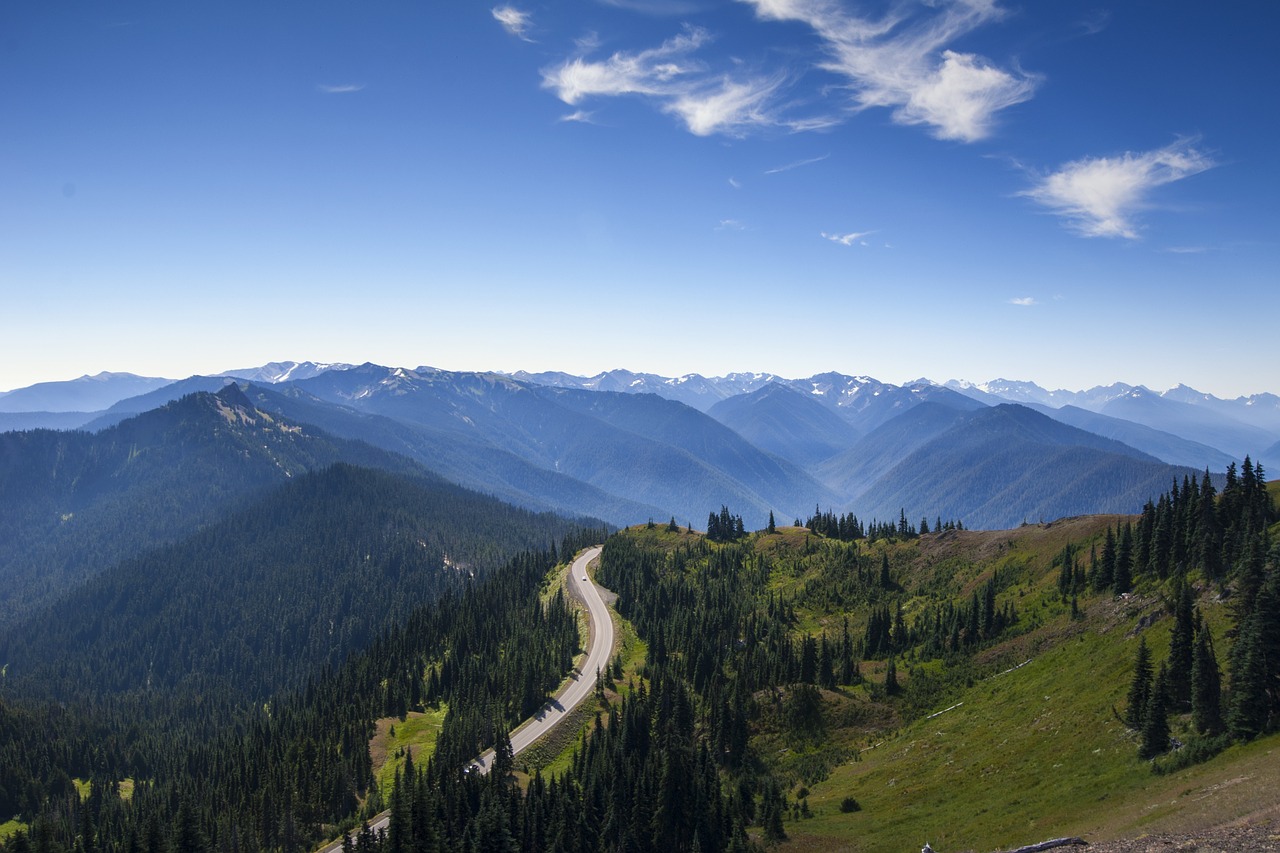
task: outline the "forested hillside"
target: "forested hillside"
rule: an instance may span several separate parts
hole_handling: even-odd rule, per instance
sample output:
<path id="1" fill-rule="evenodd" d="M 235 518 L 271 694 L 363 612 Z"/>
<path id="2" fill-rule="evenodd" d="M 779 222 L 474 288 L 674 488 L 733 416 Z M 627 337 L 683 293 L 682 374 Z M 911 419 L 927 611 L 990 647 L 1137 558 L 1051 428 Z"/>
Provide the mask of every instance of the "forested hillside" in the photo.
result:
<path id="1" fill-rule="evenodd" d="M 342 464 L 298 477 L 234 515 L 174 545 L 160 548 L 106 570 L 49 608 L 33 613 L 0 634 L 0 660 L 6 664 L 6 694 L 68 701 L 106 694 L 135 693 L 207 696 L 231 705 L 268 698 L 282 689 L 299 687 L 323 668 L 333 669 L 424 604 L 489 572 L 523 549 L 548 547 L 568 532 L 572 525 L 556 516 L 534 514 L 439 481 L 406 479 L 387 473 Z"/>
<path id="2" fill-rule="evenodd" d="M 72 586 L 122 559 L 188 534 L 290 477 L 341 461 L 430 477 L 407 460 L 360 442 L 332 438 L 319 430 L 260 412 L 231 384 L 218 394 L 193 394 L 96 434 L 45 430 L 0 433 L 0 626 L 32 613 Z"/>

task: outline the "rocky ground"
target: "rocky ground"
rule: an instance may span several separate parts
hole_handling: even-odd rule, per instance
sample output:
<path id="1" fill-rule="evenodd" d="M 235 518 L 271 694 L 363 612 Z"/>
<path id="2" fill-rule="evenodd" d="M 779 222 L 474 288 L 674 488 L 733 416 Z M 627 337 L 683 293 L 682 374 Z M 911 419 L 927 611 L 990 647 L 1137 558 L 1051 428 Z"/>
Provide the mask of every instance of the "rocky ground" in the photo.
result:
<path id="1" fill-rule="evenodd" d="M 1268 822 L 1234 826 L 1181 834 L 1153 835 L 1132 839 L 1091 843 L 1086 846 L 1066 846 L 1053 849 L 1065 853 L 1244 853 L 1248 851 L 1280 851 L 1280 825 Z"/>

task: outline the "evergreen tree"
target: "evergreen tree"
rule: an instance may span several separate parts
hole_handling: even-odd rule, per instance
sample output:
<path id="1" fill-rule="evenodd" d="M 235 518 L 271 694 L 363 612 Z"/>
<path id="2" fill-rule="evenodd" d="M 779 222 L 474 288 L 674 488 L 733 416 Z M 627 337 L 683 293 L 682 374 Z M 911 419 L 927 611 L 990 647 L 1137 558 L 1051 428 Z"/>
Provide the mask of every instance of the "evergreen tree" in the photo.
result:
<path id="1" fill-rule="evenodd" d="M 1116 550 L 1116 555 L 1113 579 L 1113 587 L 1117 594 L 1129 592 L 1132 586 L 1133 527 L 1131 523 L 1126 523 L 1122 530 Z"/>
<path id="2" fill-rule="evenodd" d="M 1192 672 L 1194 657 L 1194 608 L 1190 583 L 1180 582 L 1174 611 L 1175 621 L 1171 634 L 1168 661 L 1169 698 L 1176 709 L 1190 703 Z"/>
<path id="3" fill-rule="evenodd" d="M 1149 759 L 1168 751 L 1170 744 L 1170 733 L 1167 717 L 1166 697 L 1169 691 L 1167 668 L 1162 664 L 1149 695 L 1141 732 L 1142 736 L 1139 754 L 1141 758 Z"/>
<path id="4" fill-rule="evenodd" d="M 1265 731 L 1269 712 L 1266 688 L 1266 664 L 1262 649 L 1261 622 L 1254 613 L 1250 615 L 1243 626 L 1232 650 L 1231 686 L 1227 724 L 1232 738 L 1244 741 L 1250 740 Z"/>
<path id="5" fill-rule="evenodd" d="M 1142 731 L 1151 690 L 1152 668 L 1149 650 L 1144 635 L 1140 640 L 1135 660 L 1133 676 L 1127 699 L 1127 707 L 1124 719 L 1129 728 L 1138 731 Z"/>
<path id="6" fill-rule="evenodd" d="M 1221 703 L 1221 678 L 1208 627 L 1201 624 L 1196 640 L 1191 682 L 1191 699 L 1193 727 L 1199 733 L 1211 736 L 1218 734 L 1223 730 Z"/>

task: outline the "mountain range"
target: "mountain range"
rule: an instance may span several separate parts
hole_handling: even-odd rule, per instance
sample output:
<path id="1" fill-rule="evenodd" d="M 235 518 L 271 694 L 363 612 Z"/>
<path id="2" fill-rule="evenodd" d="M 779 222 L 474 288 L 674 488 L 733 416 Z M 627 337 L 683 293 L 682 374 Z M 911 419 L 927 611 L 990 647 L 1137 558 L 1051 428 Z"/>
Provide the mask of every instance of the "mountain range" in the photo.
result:
<path id="1" fill-rule="evenodd" d="M 1268 470 L 1280 463 L 1280 397 L 1267 393 L 1225 401 L 1180 385 L 1162 394 L 1123 383 L 1078 392 L 1048 391 L 1030 382 L 938 383 L 920 380 L 902 386 L 831 372 L 795 380 L 764 373 L 670 377 L 616 370 L 586 378 L 564 373 L 493 373 L 305 362 L 279 362 L 174 382 L 108 373 L 10 391 L 0 398 L 0 430 L 60 429 L 68 442 L 81 430 L 100 437 L 192 393 L 220 393 L 234 385 L 238 404 L 336 442 L 358 442 L 451 481 L 528 508 L 601 518 L 616 524 L 671 517 L 697 527 L 707 513 L 725 504 L 759 527 L 771 512 L 783 519 L 802 518 L 818 506 L 880 519 L 945 517 L 972 527 L 996 527 L 1089 512 L 1134 512 L 1177 479 L 1222 471 L 1248 457 Z M 25 440 L 9 436 L 11 454 Z"/>

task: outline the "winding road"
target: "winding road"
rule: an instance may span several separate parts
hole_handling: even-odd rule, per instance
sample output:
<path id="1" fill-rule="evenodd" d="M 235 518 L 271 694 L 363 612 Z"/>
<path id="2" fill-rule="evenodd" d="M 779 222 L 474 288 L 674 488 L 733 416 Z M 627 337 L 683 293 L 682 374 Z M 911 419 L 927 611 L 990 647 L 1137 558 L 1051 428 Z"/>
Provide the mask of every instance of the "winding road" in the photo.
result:
<path id="1" fill-rule="evenodd" d="M 591 617 L 587 660 L 571 674 L 570 682 L 534 716 L 510 733 L 513 754 L 517 755 L 552 729 L 594 691 L 597 672 L 606 669 L 614 642 L 614 626 L 599 588 L 588 578 L 587 565 L 601 554 L 601 547 L 593 547 L 583 552 L 573 563 L 569 571 L 568 584 L 586 604 Z M 491 748 L 469 766 L 469 772 L 487 774 L 491 768 L 494 752 Z"/>
<path id="2" fill-rule="evenodd" d="M 607 666 L 614 642 L 614 626 L 599 587 L 589 579 L 587 571 L 589 563 L 600 555 L 603 548 L 596 546 L 582 552 L 568 569 L 567 588 L 575 592 L 585 604 L 590 614 L 590 624 L 587 659 L 572 674 L 568 683 L 533 717 L 527 720 L 509 734 L 513 752 L 516 756 L 551 730 L 594 691 L 596 674 Z M 469 763 L 467 772 L 487 774 L 492 766 L 494 751 L 490 749 Z M 389 826 L 390 810 L 380 813 L 368 822 L 375 833 Z M 340 838 L 323 846 L 317 853 L 335 853 L 341 849 L 342 842 Z"/>

